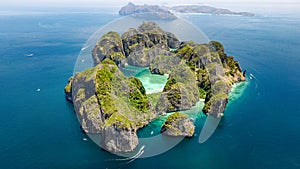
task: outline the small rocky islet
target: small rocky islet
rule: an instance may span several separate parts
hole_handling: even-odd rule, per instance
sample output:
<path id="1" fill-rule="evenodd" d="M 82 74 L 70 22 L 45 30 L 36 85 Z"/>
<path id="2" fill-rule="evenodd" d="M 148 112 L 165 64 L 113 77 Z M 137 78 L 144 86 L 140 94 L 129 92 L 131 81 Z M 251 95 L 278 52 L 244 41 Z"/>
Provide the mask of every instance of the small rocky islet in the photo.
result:
<path id="1" fill-rule="evenodd" d="M 164 115 L 168 112 L 176 112 L 169 116 L 162 126 L 161 133 L 170 136 L 181 136 L 192 137 L 195 129 L 194 125 L 187 114 L 180 113 L 179 111 L 188 110 L 192 108 L 201 99 L 205 99 L 205 105 L 202 111 L 206 114 L 218 118 L 222 116 L 228 101 L 228 95 L 233 84 L 238 82 L 245 81 L 245 74 L 242 70 L 239 64 L 232 56 L 228 56 L 224 51 L 223 45 L 217 41 L 212 41 L 207 44 L 198 44 L 192 41 L 181 42 L 173 33 L 164 31 L 155 22 L 144 22 L 137 28 L 130 28 L 120 36 L 117 32 L 109 32 L 103 35 L 96 44 L 92 52 L 92 56 L 94 61 L 94 66 L 76 74 L 68 80 L 65 90 L 66 99 L 73 103 L 75 111 L 81 124 L 82 130 L 88 134 L 99 134 L 101 137 L 100 143 L 101 147 L 108 151 L 115 153 L 124 152 L 131 152 L 137 147 L 138 143 L 137 130 L 144 127 L 159 116 Z M 147 93 L 141 81 L 135 77 L 126 77 L 122 71 L 126 65 L 130 65 L 140 67 L 148 67 L 151 73 L 161 75 L 168 74 L 168 79 L 164 87 L 162 92 L 151 93 Z"/>

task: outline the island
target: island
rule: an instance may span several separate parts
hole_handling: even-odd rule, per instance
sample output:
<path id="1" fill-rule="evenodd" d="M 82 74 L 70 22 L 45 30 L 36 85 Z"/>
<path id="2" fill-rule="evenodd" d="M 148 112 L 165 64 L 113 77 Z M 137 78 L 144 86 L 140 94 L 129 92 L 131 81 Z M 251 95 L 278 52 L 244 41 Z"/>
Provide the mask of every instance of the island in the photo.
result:
<path id="1" fill-rule="evenodd" d="M 172 20 L 177 18 L 174 14 L 174 12 L 181 13 L 199 13 L 203 14 L 222 15 L 226 15 L 247 16 L 255 16 L 255 14 L 247 12 L 234 12 L 228 9 L 218 8 L 213 7 L 209 6 L 191 5 L 181 5 L 170 7 L 164 7 L 156 5 L 136 5 L 131 2 L 128 3 L 128 4 L 120 9 L 119 14 L 124 16 L 138 14 L 147 14 L 156 15 L 157 18 L 164 19 L 168 19 Z"/>
<path id="2" fill-rule="evenodd" d="M 166 120 L 161 128 L 162 134 L 174 137 L 192 137 L 194 133 L 195 127 L 188 115 L 180 111 L 192 109 L 200 100 L 205 100 L 205 105 L 202 111 L 207 115 L 216 118 L 221 118 L 228 102 L 228 96 L 232 85 L 245 80 L 245 74 L 240 67 L 239 62 L 235 61 L 233 56 L 229 56 L 224 52 L 224 48 L 222 44 L 216 41 L 212 41 L 206 44 L 201 44 L 191 41 L 180 41 L 173 32 L 168 32 L 162 29 L 154 22 L 144 22 L 137 28 L 130 28 L 121 35 L 116 32 L 111 31 L 103 35 L 95 45 L 91 54 L 94 60 L 94 67 L 78 72 L 68 80 L 65 90 L 66 99 L 73 103 L 76 114 L 80 122 L 83 131 L 88 134 L 97 134 L 101 136 L 100 144 L 102 148 L 112 153 L 131 152 L 137 147 L 138 143 L 137 131 L 146 126 L 152 121 L 157 118 L 173 112 Z M 161 75 L 167 75 L 168 79 L 162 91 L 147 93 L 143 84 L 140 79 L 132 76 L 125 76 L 122 70 L 128 65 L 147 68 L 152 74 Z"/>
<path id="3" fill-rule="evenodd" d="M 211 7 L 212 6 L 208 6 L 190 5 L 182 5 L 178 6 L 175 6 L 170 9 L 176 12 L 183 13 L 200 13 L 205 14 L 222 15 L 229 15 L 246 16 L 255 16 L 255 14 L 247 12 L 234 12 L 227 9 Z"/>
<path id="4" fill-rule="evenodd" d="M 166 20 L 170 20 L 177 19 L 177 17 L 172 13 L 168 10 L 161 7 L 157 5 L 136 5 L 131 2 L 129 2 L 126 6 L 122 7 L 119 12 L 119 15 L 127 16 L 128 15 L 136 15 L 141 16 L 146 13 L 148 18 L 150 14 L 151 15 L 157 19 L 157 18 Z"/>

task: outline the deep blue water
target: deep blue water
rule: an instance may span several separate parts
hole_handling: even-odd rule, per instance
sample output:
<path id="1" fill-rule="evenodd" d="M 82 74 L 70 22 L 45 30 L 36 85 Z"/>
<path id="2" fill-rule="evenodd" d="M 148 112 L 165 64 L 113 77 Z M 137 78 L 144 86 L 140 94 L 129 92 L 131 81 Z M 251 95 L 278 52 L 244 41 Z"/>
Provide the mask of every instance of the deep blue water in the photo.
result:
<path id="1" fill-rule="evenodd" d="M 119 158 L 102 150 L 90 140 L 84 141 L 83 138 L 87 138 L 80 130 L 78 121 L 70 103 L 65 101 L 63 89 L 69 76 L 73 74 L 73 67 L 81 48 L 92 33 L 102 26 L 119 17 L 115 14 L 109 13 L 63 13 L 48 12 L 19 15 L 0 15 L 0 109 L 0 168 L 116 168 L 170 168 L 225 169 L 229 168 L 246 169 L 281 169 L 285 168 L 292 169 L 300 168 L 300 106 L 299 102 L 300 90 L 300 39 L 300 17 L 273 17 L 269 16 L 241 17 L 194 15 L 185 16 L 196 25 L 211 39 L 221 41 L 224 45 L 227 53 L 234 55 L 248 74 L 252 74 L 256 77 L 249 81 L 249 84 L 240 98 L 232 101 L 226 110 L 225 115 L 213 136 L 203 144 L 198 144 L 198 138 L 186 139 L 170 151 L 155 157 L 137 160 L 128 164 L 107 161 L 106 159 Z M 34 56 L 25 56 L 32 53 Z M 197 128 L 196 133 L 201 130 Z"/>

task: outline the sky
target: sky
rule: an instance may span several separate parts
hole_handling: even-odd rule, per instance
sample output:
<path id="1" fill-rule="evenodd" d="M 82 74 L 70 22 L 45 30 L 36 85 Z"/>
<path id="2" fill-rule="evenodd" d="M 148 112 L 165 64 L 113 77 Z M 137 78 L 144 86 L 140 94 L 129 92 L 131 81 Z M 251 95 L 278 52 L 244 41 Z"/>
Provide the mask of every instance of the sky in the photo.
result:
<path id="1" fill-rule="evenodd" d="M 136 4 L 154 4 L 170 6 L 178 4 L 189 4 L 206 5 L 210 5 L 216 7 L 225 8 L 230 9 L 235 11 L 262 12 L 267 12 L 271 10 L 280 12 L 291 12 L 289 13 L 298 12 L 299 14 L 300 4 L 300 0 L 130 0 L 132 2 Z M 0 0 L 0 9 L 18 8 L 39 7 L 99 7 L 120 7 L 125 5 L 130 1 L 128 0 Z"/>
<path id="2" fill-rule="evenodd" d="M 108 5 L 112 5 L 114 6 L 122 4 L 126 4 L 130 1 L 128 0 L 0 0 L 0 4 L 3 5 L 8 6 L 31 6 L 50 5 L 54 5 L 52 6 L 59 5 L 72 5 L 70 6 L 77 5 L 94 5 L 96 4 L 101 5 L 101 4 L 106 6 Z M 132 2 L 138 4 L 166 4 L 170 5 L 175 4 L 291 4 L 300 3 L 299 0 L 129 0 Z"/>

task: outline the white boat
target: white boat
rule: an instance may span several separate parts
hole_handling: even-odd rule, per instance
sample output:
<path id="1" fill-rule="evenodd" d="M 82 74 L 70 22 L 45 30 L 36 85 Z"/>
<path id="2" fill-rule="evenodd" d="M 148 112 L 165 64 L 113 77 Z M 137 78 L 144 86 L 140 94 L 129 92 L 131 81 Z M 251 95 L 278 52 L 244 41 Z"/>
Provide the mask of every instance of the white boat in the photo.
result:
<path id="1" fill-rule="evenodd" d="M 24 55 L 30 57 L 33 56 L 33 53 L 29 53 L 31 54 L 29 54 Z"/>

